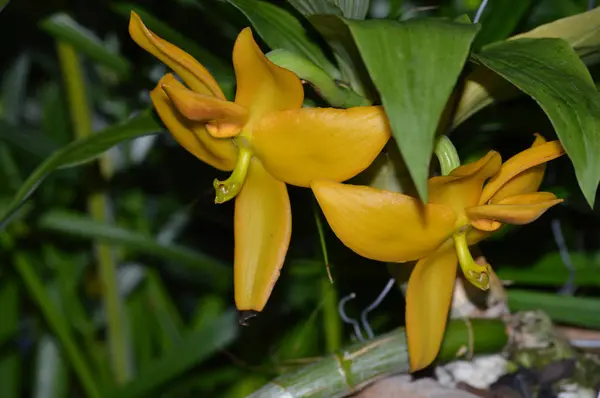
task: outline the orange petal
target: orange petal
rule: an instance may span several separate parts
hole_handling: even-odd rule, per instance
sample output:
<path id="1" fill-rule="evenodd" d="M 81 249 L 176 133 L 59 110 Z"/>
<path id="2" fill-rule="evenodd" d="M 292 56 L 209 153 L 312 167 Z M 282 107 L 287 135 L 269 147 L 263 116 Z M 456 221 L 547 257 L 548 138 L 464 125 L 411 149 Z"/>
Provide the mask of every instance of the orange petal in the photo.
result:
<path id="1" fill-rule="evenodd" d="M 464 214 L 464 208 L 472 206 L 477 204 L 484 183 L 486 179 L 497 173 L 501 166 L 501 157 L 496 151 L 490 151 L 485 156 L 474 162 L 459 167 L 454 170 L 447 176 L 434 177 L 429 179 L 429 202 L 451 206 L 458 215 Z M 459 220 L 460 223 L 467 220 Z"/>
<path id="2" fill-rule="evenodd" d="M 536 192 L 539 188 L 543 179 L 546 167 L 545 163 L 533 167 L 517 175 L 511 179 L 500 188 L 496 192 L 489 201 L 492 204 L 497 203 L 510 196 L 528 193 Z M 546 141 L 541 135 L 535 134 L 535 140 L 531 147 L 535 147 L 545 143 Z"/>
<path id="3" fill-rule="evenodd" d="M 164 83 L 162 87 L 180 113 L 188 119 L 195 121 L 207 123 L 207 129 L 211 135 L 217 138 L 225 138 L 237 135 L 248 118 L 248 111 L 243 107 L 232 102 L 208 95 L 196 93 L 182 86 L 172 86 Z"/>
<path id="4" fill-rule="evenodd" d="M 231 139 L 219 139 L 211 137 L 202 124 L 197 122 L 193 122 L 186 119 L 176 110 L 168 96 L 160 87 L 164 84 L 174 87 L 185 87 L 171 74 L 166 74 L 159 82 L 157 86 L 150 94 L 154 106 L 159 116 L 176 141 L 189 152 L 204 162 L 220 170 L 227 171 L 233 170 L 237 157 L 237 150 Z"/>
<path id="5" fill-rule="evenodd" d="M 451 249 L 436 253 L 419 261 L 412 272 L 408 284 L 406 295 L 406 330 L 411 372 L 420 370 L 431 364 L 438 354 L 444 334 L 454 286 L 458 261 L 454 250 Z"/>
<path id="6" fill-rule="evenodd" d="M 191 56 L 182 50 L 154 34 L 145 26 L 137 13 L 131 10 L 131 15 L 129 27 L 129 32 L 134 41 L 145 50 L 149 52 L 169 67 L 182 78 L 187 85 L 194 91 L 206 95 L 213 95 L 222 99 L 226 99 L 218 84 L 206 68 L 205 68 Z"/>
<path id="7" fill-rule="evenodd" d="M 564 154 L 564 150 L 559 141 L 551 141 L 549 142 L 541 143 L 519 153 L 512 157 L 502 164 L 500 171 L 491 179 L 487 183 L 484 188 L 480 199 L 479 204 L 487 203 L 502 187 L 516 176 L 534 167 L 554 159 Z"/>
<path id="8" fill-rule="evenodd" d="M 254 40 L 250 28 L 244 28 L 238 36 L 234 46 L 233 55 L 233 62 L 236 75 L 237 87 L 235 102 L 249 110 L 251 120 L 257 120 L 267 113 L 280 110 L 299 108 L 302 106 L 304 94 L 302 85 L 299 79 L 293 72 L 275 65 L 266 58 Z"/>
<path id="9" fill-rule="evenodd" d="M 303 108 L 272 113 L 262 118 L 254 127 L 253 145 L 255 152 L 269 172 L 277 178 L 293 185 L 308 187 L 312 180 L 319 179 L 342 181 L 349 179 L 368 167 L 381 151 L 391 134 L 386 115 L 381 107 L 356 107 L 348 109 L 318 108 Z"/>
<path id="10" fill-rule="evenodd" d="M 495 204 L 477 206 L 466 209 L 467 214 L 471 220 L 478 220 L 482 219 L 511 224 L 521 225 L 533 222 L 551 207 L 563 201 L 562 199 L 557 199 L 554 194 L 547 192 L 536 192 L 532 193 L 511 196 L 502 200 Z"/>
<path id="11" fill-rule="evenodd" d="M 262 311 L 277 280 L 287 252 L 291 234 L 291 212 L 288 194 L 284 183 L 275 179 L 266 172 L 258 159 L 253 158 L 242 190 L 236 198 L 234 224 L 235 235 L 234 268 L 235 300 L 237 308 L 241 311 L 246 310 Z"/>
<path id="12" fill-rule="evenodd" d="M 453 211 L 447 206 L 430 204 L 424 205 L 417 199 L 409 196 L 364 186 L 351 185 L 322 180 L 312 181 L 311 187 L 330 226 L 339 239 L 348 247 L 363 257 L 386 262 L 403 262 L 417 259 L 429 254 L 450 237 L 456 220 Z"/>

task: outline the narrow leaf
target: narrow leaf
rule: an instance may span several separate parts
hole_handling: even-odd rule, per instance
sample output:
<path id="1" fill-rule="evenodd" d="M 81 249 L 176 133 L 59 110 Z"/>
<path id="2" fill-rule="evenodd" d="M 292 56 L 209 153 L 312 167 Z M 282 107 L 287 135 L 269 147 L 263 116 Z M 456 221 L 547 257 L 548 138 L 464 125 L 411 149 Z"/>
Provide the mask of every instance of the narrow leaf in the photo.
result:
<path id="1" fill-rule="evenodd" d="M 47 229 L 68 234 L 77 237 L 86 239 L 101 240 L 121 245 L 140 252 L 154 255 L 168 261 L 173 261 L 199 271 L 205 275 L 207 283 L 219 290 L 224 290 L 228 289 L 232 279 L 231 269 L 217 260 L 198 252 L 173 244 L 163 244 L 156 241 L 153 237 L 125 229 L 118 226 L 96 221 L 84 215 L 73 212 L 55 211 L 44 214 L 39 221 L 41 227 Z"/>
<path id="2" fill-rule="evenodd" d="M 103 396 L 117 398 L 131 398 L 147 396 L 169 381 L 179 376 L 191 367 L 200 363 L 216 353 L 234 341 L 238 333 L 238 327 L 235 313 L 231 311 L 225 313 L 218 319 L 201 329 L 192 331 L 177 345 L 165 355 L 152 363 L 131 382 L 119 389 L 108 392 Z"/>
<path id="3" fill-rule="evenodd" d="M 593 207 L 597 188 L 600 178 L 600 96 L 586 67 L 568 43 L 560 39 L 522 39 L 490 45 L 477 55 L 476 59 L 535 99 L 548 116 L 558 136 L 573 164 L 580 187 L 589 205 Z"/>
<path id="4" fill-rule="evenodd" d="M 77 51 L 83 53 L 91 59 L 110 68 L 121 76 L 127 76 L 131 68 L 129 61 L 124 57 L 112 51 L 90 31 L 80 25 L 69 16 L 63 13 L 56 13 L 45 19 L 40 22 L 40 27 L 47 32 L 52 35 L 55 39 L 60 40 L 72 45 Z"/>
<path id="5" fill-rule="evenodd" d="M 339 73 L 336 68 L 327 58 L 321 49 L 309 38 L 305 29 L 295 17 L 287 11 L 279 7 L 265 1 L 253 0 L 227 0 L 233 5 L 241 11 L 249 20 L 258 33 L 271 49 L 277 49 L 281 48 L 304 56 L 323 69 L 331 76 L 335 78 L 339 77 Z"/>
<path id="6" fill-rule="evenodd" d="M 477 25 L 459 23 L 435 19 L 421 19 L 401 22 L 387 20 L 345 21 L 350 29 L 371 77 L 381 96 L 383 105 L 388 115 L 393 134 L 420 196 L 423 201 L 427 201 L 427 181 L 430 159 L 433 151 L 435 134 L 444 108 L 460 74 L 469 52 L 471 43 L 478 29 Z"/>
<path id="7" fill-rule="evenodd" d="M 109 127 L 100 132 L 85 138 L 74 141 L 57 151 L 36 168 L 23 184 L 15 195 L 13 201 L 4 211 L 0 218 L 0 229 L 6 225 L 6 219 L 34 192 L 45 177 L 50 173 L 58 169 L 76 166 L 91 161 L 112 147 L 124 141 L 157 132 L 161 128 L 154 118 L 151 111 L 147 110 L 124 122 Z"/>

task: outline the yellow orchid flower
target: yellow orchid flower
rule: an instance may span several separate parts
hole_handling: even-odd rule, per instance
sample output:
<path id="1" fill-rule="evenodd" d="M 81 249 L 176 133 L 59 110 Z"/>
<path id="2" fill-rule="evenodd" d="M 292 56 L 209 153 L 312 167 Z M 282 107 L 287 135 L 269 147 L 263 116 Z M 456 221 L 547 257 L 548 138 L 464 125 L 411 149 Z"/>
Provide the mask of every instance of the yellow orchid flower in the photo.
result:
<path id="1" fill-rule="evenodd" d="M 311 186 L 332 230 L 344 244 L 361 256 L 384 262 L 399 262 L 418 261 L 410 276 L 406 293 L 406 325 L 411 371 L 419 370 L 431 364 L 438 353 L 444 332 L 456 275 L 457 263 L 461 267 L 466 278 L 481 289 L 489 288 L 490 265 L 479 265 L 473 259 L 468 247 L 487 237 L 505 223 L 521 225 L 534 221 L 549 208 L 561 202 L 553 193 L 537 192 L 545 170 L 545 163 L 563 154 L 564 150 L 558 141 L 547 142 L 538 135 L 532 147 L 514 156 L 503 164 L 498 152 L 492 151 L 475 162 L 458 167 L 447 176 L 431 177 L 428 183 L 429 201 L 426 205 L 411 196 L 363 186 L 358 186 L 323 180 L 314 181 Z"/>
<path id="2" fill-rule="evenodd" d="M 235 198 L 234 235 L 235 239 L 234 260 L 235 303 L 240 311 L 262 311 L 278 278 L 289 244 L 291 233 L 291 213 L 286 183 L 308 188 L 313 179 L 345 181 L 368 167 L 385 145 L 391 134 L 386 116 L 381 107 L 358 107 L 346 110 L 329 108 L 302 108 L 304 94 L 301 81 L 295 74 L 272 63 L 264 55 L 254 40 L 250 28 L 243 29 L 237 38 L 233 51 L 233 62 L 237 83 L 235 102 L 227 101 L 217 82 L 205 68 L 190 55 L 151 32 L 136 13 L 132 11 L 129 28 L 130 34 L 136 43 L 170 67 L 186 84 L 181 83 L 171 74 L 165 75 L 151 93 L 152 102 L 158 114 L 175 139 L 188 151 L 204 162 L 220 170 L 233 172 L 227 181 L 215 180 L 216 204 Z"/>

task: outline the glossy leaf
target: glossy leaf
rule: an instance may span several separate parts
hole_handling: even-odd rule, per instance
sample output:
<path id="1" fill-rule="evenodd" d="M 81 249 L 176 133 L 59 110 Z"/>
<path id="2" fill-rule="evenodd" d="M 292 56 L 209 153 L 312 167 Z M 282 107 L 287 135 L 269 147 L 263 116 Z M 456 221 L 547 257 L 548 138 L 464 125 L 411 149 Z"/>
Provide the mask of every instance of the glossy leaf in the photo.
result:
<path id="1" fill-rule="evenodd" d="M 509 40 L 523 38 L 561 38 L 567 41 L 581 58 L 589 65 L 596 64 L 600 59 L 600 7 L 590 11 L 565 18 L 540 26 L 530 31 L 511 37 Z M 483 66 L 476 66 L 466 79 L 465 86 L 457 103 L 452 126 L 456 127 L 480 110 L 495 102 L 508 100 L 519 96 L 523 93 L 500 77 Z"/>
<path id="2" fill-rule="evenodd" d="M 478 49 L 486 44 L 506 39 L 512 33 L 528 11 L 532 4 L 532 0 L 510 1 L 489 1 L 479 21 L 481 28 L 473 43 L 473 48 Z"/>
<path id="3" fill-rule="evenodd" d="M 57 40 L 61 40 L 72 45 L 77 51 L 87 56 L 92 60 L 108 67 L 123 77 L 127 76 L 130 72 L 131 66 L 128 60 L 123 56 L 112 51 L 90 31 L 84 27 L 80 25 L 69 16 L 63 13 L 56 13 L 45 19 L 40 22 L 40 27 L 51 35 Z"/>
<path id="4" fill-rule="evenodd" d="M 34 192 L 45 177 L 50 173 L 58 169 L 77 166 L 93 160 L 112 147 L 124 141 L 150 134 L 155 133 L 161 129 L 150 111 L 145 111 L 128 120 L 105 129 L 88 137 L 81 139 L 72 142 L 49 157 L 31 173 L 15 195 L 13 201 L 0 217 L 0 228 L 6 225 L 6 218 L 20 206 Z"/>
<path id="5" fill-rule="evenodd" d="M 156 241 L 153 237 L 125 229 L 118 226 L 96 221 L 87 216 L 74 212 L 55 211 L 44 214 L 39 221 L 42 228 L 66 234 L 85 239 L 101 240 L 113 243 L 144 253 L 148 253 L 168 261 L 173 261 L 199 271 L 205 275 L 208 282 L 218 290 L 224 290 L 228 289 L 232 279 L 231 269 L 217 260 L 198 252 L 173 244 L 163 244 Z"/>
<path id="6" fill-rule="evenodd" d="M 277 6 L 265 1 L 253 0 L 227 0 L 233 5 L 241 11 L 248 19 L 261 37 L 271 49 L 277 49 L 281 48 L 290 51 L 298 53 L 302 55 L 323 69 L 331 76 L 336 78 L 340 75 L 336 68 L 327 58 L 321 49 L 309 38 L 305 29 L 295 17 L 287 11 Z"/>
<path id="7" fill-rule="evenodd" d="M 355 21 L 346 21 L 351 31 L 369 73 L 381 95 L 383 105 L 388 115 L 392 131 L 422 201 L 427 201 L 427 179 L 429 172 L 429 165 L 434 146 L 434 139 L 442 113 L 459 76 L 468 55 L 471 43 L 478 29 L 476 25 L 459 23 L 435 19 L 420 19 L 400 23 L 387 20 Z"/>
<path id="8" fill-rule="evenodd" d="M 207 359 L 234 341 L 238 333 L 237 317 L 235 313 L 231 311 L 223 314 L 216 320 L 202 328 L 190 332 L 166 354 L 148 365 L 144 371 L 140 372 L 137 378 L 120 388 L 106 392 L 105 396 L 116 398 L 131 398 L 147 396 L 169 381 L 177 377 L 185 371 Z"/>
<path id="9" fill-rule="evenodd" d="M 534 98 L 548 116 L 566 152 L 573 163 L 579 184 L 588 203 L 593 207 L 597 188 L 600 178 L 600 96 L 588 71 L 583 63 L 566 41 L 558 39 L 522 39 L 490 45 L 476 56 L 477 60 L 506 79 L 527 94 Z"/>

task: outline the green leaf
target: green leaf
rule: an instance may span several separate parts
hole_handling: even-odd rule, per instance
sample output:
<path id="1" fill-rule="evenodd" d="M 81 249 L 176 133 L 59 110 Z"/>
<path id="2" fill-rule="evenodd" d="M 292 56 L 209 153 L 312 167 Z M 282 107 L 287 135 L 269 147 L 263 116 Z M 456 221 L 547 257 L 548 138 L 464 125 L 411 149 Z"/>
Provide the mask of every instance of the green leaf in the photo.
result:
<path id="1" fill-rule="evenodd" d="M 112 4 L 111 8 L 120 15 L 129 18 L 131 10 L 138 13 L 147 27 L 152 31 L 164 39 L 186 51 L 205 66 L 217 81 L 222 88 L 233 87 L 234 81 L 233 69 L 230 64 L 197 45 L 194 41 L 183 35 L 173 28 L 156 17 L 141 6 L 133 3 L 122 3 Z"/>
<path id="2" fill-rule="evenodd" d="M 476 59 L 535 99 L 548 116 L 574 166 L 579 185 L 588 203 L 593 207 L 597 188 L 600 178 L 600 96 L 586 67 L 568 43 L 560 39 L 520 39 L 490 45 L 477 55 Z"/>
<path id="3" fill-rule="evenodd" d="M 201 272 L 206 276 L 206 282 L 218 290 L 223 291 L 228 290 L 232 279 L 232 273 L 230 267 L 208 256 L 174 244 L 163 244 L 156 241 L 153 237 L 125 229 L 118 226 L 96 221 L 85 215 L 76 212 L 52 211 L 41 216 L 39 223 L 41 227 L 52 231 L 65 233 L 73 236 L 85 239 L 96 239 L 113 243 L 144 253 L 148 253 L 168 261 L 173 261 Z"/>
<path id="4" fill-rule="evenodd" d="M 18 57 L 4 75 L 2 83 L 1 107 L 2 119 L 11 124 L 17 124 L 22 113 L 22 109 L 26 95 L 27 85 L 31 63 L 30 57 L 28 53 L 24 52 Z"/>
<path id="5" fill-rule="evenodd" d="M 561 38 L 567 41 L 588 66 L 600 62 L 600 7 L 590 11 L 555 21 L 538 27 L 528 32 L 511 37 L 509 40 L 524 38 Z M 507 100 L 517 97 L 522 93 L 500 77 L 483 66 L 477 66 L 466 79 L 465 86 L 457 103 L 452 126 L 456 127 L 478 111 L 495 102 Z"/>
<path id="6" fill-rule="evenodd" d="M 388 115 L 393 134 L 420 196 L 423 201 L 427 201 L 427 180 L 429 172 L 429 165 L 434 146 L 434 139 L 442 113 L 450 96 L 469 53 L 471 43 L 478 29 L 477 25 L 458 23 L 437 19 L 420 19 L 401 22 L 386 20 L 354 21 L 345 21 L 350 29 L 371 77 L 381 96 L 383 105 Z"/>
<path id="7" fill-rule="evenodd" d="M 43 334 L 39 340 L 36 351 L 35 372 L 35 378 L 33 382 L 34 391 L 32 395 L 33 398 L 65 398 L 69 396 L 69 373 L 64 358 L 61 354 L 61 349 L 54 337 L 48 334 Z"/>
<path id="8" fill-rule="evenodd" d="M 87 56 L 94 61 L 111 69 L 122 77 L 126 77 L 130 73 L 131 66 L 128 60 L 124 57 L 112 51 L 90 31 L 80 25 L 65 13 L 56 13 L 45 19 L 40 22 L 40 27 L 51 35 L 57 40 L 61 40 L 72 45 L 77 51 Z"/>
<path id="9" fill-rule="evenodd" d="M 331 77 L 338 78 L 340 73 L 336 68 L 327 58 L 321 49 L 309 38 L 305 29 L 295 17 L 287 11 L 279 7 L 264 1 L 252 0 L 227 0 L 233 5 L 241 11 L 246 16 L 258 33 L 272 50 L 281 48 L 302 55 L 326 71 Z"/>
<path id="10" fill-rule="evenodd" d="M 169 381 L 181 375 L 187 370 L 212 356 L 234 341 L 238 333 L 238 328 L 235 311 L 230 311 L 223 314 L 216 320 L 202 329 L 190 331 L 179 344 L 174 345 L 168 353 L 148 365 L 146 369 L 139 373 L 138 377 L 124 386 L 115 390 L 108 392 L 102 396 L 117 398 L 131 398 L 148 396 L 157 389 Z"/>
<path id="11" fill-rule="evenodd" d="M 328 15 L 326 14 L 342 16 L 340 8 L 336 5 L 334 0 L 287 0 L 291 5 L 302 14 L 305 16 L 323 14 Z"/>
<path id="12" fill-rule="evenodd" d="M 473 43 L 473 49 L 479 49 L 484 45 L 490 43 L 506 39 L 515 29 L 519 23 L 531 7 L 532 0 L 522 0 L 517 2 L 509 1 L 490 1 L 486 7 L 479 21 L 481 28 Z"/>
<path id="13" fill-rule="evenodd" d="M 508 289 L 508 302 L 511 312 L 517 311 L 542 310 L 548 314 L 553 321 L 571 324 L 594 329 L 600 329 L 600 319 L 597 314 L 597 311 L 600 306 L 600 299 L 576 297 L 562 295 L 558 295 L 554 293 L 542 293 L 524 290 Z"/>
<path id="14" fill-rule="evenodd" d="M 124 141 L 154 133 L 161 129 L 160 125 L 155 121 L 151 110 L 147 110 L 126 121 L 109 127 L 93 135 L 72 142 L 49 157 L 39 166 L 32 173 L 26 180 L 15 195 L 13 201 L 5 210 L 0 219 L 0 229 L 6 225 L 6 220 L 23 202 L 29 198 L 48 174 L 58 169 L 80 165 L 93 160 L 112 147 Z"/>

